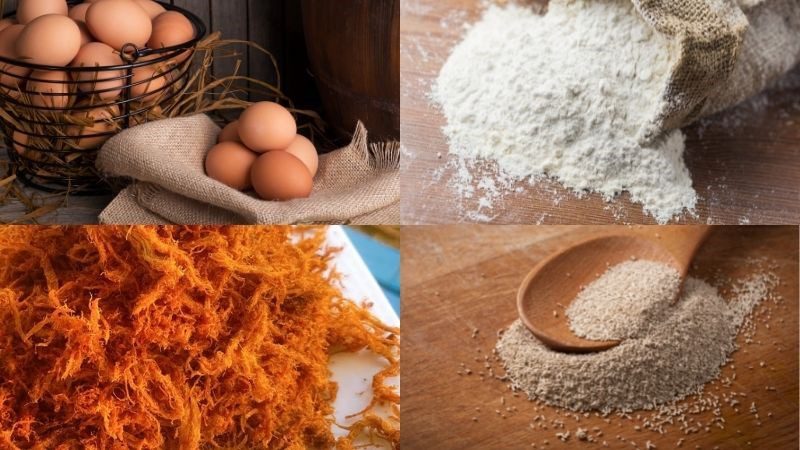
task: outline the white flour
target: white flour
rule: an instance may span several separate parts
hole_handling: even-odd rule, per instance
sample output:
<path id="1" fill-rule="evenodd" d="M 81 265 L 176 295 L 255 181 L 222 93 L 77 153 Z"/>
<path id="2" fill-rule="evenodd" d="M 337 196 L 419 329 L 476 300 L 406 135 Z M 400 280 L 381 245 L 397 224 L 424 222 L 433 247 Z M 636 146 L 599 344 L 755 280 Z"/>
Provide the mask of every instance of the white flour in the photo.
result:
<path id="1" fill-rule="evenodd" d="M 661 224 L 694 208 L 697 199 L 688 170 L 683 162 L 684 136 L 680 131 L 669 132 L 656 146 L 641 146 L 638 142 L 642 127 L 658 108 L 673 52 L 668 41 L 650 29 L 637 15 L 630 2 L 624 0 L 578 1 L 552 1 L 545 16 L 537 15 L 528 8 L 512 5 L 505 7 L 490 6 L 478 23 L 473 26 L 445 63 L 432 90 L 432 98 L 441 107 L 447 120 L 444 132 L 450 144 L 450 152 L 465 164 L 471 161 L 496 166 L 497 176 L 504 184 L 546 176 L 554 178 L 578 193 L 594 190 L 609 199 L 625 191 Z"/>

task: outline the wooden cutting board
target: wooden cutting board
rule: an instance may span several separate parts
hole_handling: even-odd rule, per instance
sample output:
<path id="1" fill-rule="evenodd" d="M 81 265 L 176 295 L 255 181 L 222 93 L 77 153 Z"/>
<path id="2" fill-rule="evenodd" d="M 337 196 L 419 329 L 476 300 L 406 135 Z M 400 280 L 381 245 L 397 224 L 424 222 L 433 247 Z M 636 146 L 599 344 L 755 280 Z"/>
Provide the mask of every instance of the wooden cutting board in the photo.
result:
<path id="1" fill-rule="evenodd" d="M 562 419 L 568 429 L 600 427 L 611 448 L 637 448 L 614 437 L 618 434 L 644 448 L 648 439 L 659 449 L 674 448 L 679 438 L 685 438 L 682 448 L 723 449 L 797 449 L 798 445 L 798 227 L 716 227 L 696 258 L 696 265 L 691 274 L 711 281 L 748 276 L 749 258 L 768 258 L 782 281 L 776 291 L 784 298 L 780 306 L 773 306 L 769 329 L 759 323 L 754 341 L 732 355 L 737 377 L 731 389 L 747 393 L 737 414 L 728 406 L 722 408 L 727 427 L 685 436 L 676 428 L 664 436 L 646 430 L 634 431 L 632 422 L 614 418 L 610 424 L 595 416 L 578 420 L 560 415 L 558 410 L 512 396 L 503 382 L 488 378 L 482 382 L 476 373 L 485 368 L 473 359 L 490 353 L 496 341 L 496 333 L 516 319 L 515 293 L 523 278 L 538 260 L 561 248 L 601 231 L 619 231 L 616 227 L 564 226 L 450 226 L 402 228 L 402 254 L 403 318 L 405 330 L 403 346 L 403 444 L 406 449 L 530 449 L 533 442 L 540 448 L 603 448 L 597 444 L 578 443 L 573 437 L 566 445 L 556 438 L 554 429 L 532 429 L 528 426 L 536 415 Z M 663 233 L 664 227 L 639 226 L 630 228 L 639 233 Z M 751 402 L 755 402 L 761 418 L 761 427 L 748 411 Z M 722 374 L 730 376 L 731 370 L 727 365 Z M 462 364 L 474 371 L 468 376 Z M 507 415 L 506 419 L 496 414 L 496 409 Z M 762 304 L 757 311 L 765 312 L 766 304 Z M 473 327 L 480 331 L 472 338 Z M 698 416 L 707 420 L 711 413 Z"/>
<path id="2" fill-rule="evenodd" d="M 475 194 L 467 199 L 447 184 L 455 180 L 457 171 L 448 165 L 448 146 L 440 128 L 446 123 L 441 111 L 431 104 L 429 97 L 431 86 L 452 49 L 462 39 L 465 25 L 479 21 L 483 0 L 404 0 L 401 6 L 401 131 L 403 143 L 402 218 L 405 224 L 421 224 L 471 222 L 559 224 L 655 223 L 651 217 L 643 215 L 641 205 L 630 203 L 627 193 L 612 203 L 606 203 L 597 193 L 578 198 L 557 182 L 515 183 L 510 192 L 493 200 L 491 209 L 481 205 L 484 194 L 475 178 Z M 796 181 L 800 168 L 800 87 L 772 92 L 760 99 L 760 109 L 744 106 L 719 114 L 696 125 L 685 127 L 686 141 L 685 160 L 699 198 L 696 217 L 684 217 L 680 223 L 752 224 L 797 224 L 800 220 L 800 184 Z M 535 5 L 545 4 L 546 0 L 520 0 Z"/>

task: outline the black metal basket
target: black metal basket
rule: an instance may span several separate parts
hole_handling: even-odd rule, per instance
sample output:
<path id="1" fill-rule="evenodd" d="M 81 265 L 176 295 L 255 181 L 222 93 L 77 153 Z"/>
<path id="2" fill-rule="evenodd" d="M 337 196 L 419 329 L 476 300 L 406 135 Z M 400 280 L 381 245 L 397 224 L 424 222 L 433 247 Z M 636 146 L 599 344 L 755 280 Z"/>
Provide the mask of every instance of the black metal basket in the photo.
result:
<path id="1" fill-rule="evenodd" d="M 96 155 L 103 142 L 121 130 L 148 121 L 155 109 L 166 110 L 180 100 L 180 93 L 189 76 L 192 59 L 198 42 L 206 35 L 206 27 L 199 17 L 181 8 L 158 1 L 165 9 L 179 12 L 189 19 L 195 30 L 195 37 L 186 43 L 160 49 L 138 48 L 132 44 L 126 44 L 120 52 L 124 65 L 101 67 L 62 67 L 39 65 L 0 57 L 0 106 L 14 121 L 0 119 L 11 164 L 10 169 L 23 184 L 49 192 L 69 192 L 74 195 L 92 195 L 109 192 L 110 186 L 95 170 Z M 27 90 L 29 80 L 67 85 L 67 93 L 36 92 Z M 36 72 L 67 72 L 67 80 L 62 82 L 31 77 Z M 134 81 L 134 69 L 150 68 L 155 71 L 152 77 Z M 48 102 L 49 97 L 68 97 L 67 106 L 56 107 L 56 98 Z M 106 83 L 119 81 L 123 84 L 99 90 L 98 83 Z M 93 71 L 92 79 L 77 81 L 76 75 Z M 102 94 L 121 90 L 119 97 L 103 100 Z M 141 84 L 146 92 L 136 96 L 132 95 L 132 90 Z M 155 81 L 165 84 L 157 88 L 149 89 Z M 81 0 L 68 0 L 69 5 L 79 4 Z M 2 17 L 16 15 L 14 11 Z M 88 82 L 91 89 L 84 88 Z"/>

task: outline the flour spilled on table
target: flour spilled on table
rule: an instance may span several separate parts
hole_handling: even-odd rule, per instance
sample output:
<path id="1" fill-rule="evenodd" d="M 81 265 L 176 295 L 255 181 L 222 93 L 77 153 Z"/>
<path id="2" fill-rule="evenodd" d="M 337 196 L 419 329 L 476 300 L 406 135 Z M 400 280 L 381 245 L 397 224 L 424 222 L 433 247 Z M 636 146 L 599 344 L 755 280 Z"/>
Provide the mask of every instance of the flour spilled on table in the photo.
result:
<path id="1" fill-rule="evenodd" d="M 513 5 L 503 7 L 489 6 L 481 20 L 470 29 L 442 68 L 431 95 L 448 119 L 444 131 L 450 145 L 450 153 L 459 157 L 467 168 L 471 162 L 489 161 L 497 163 L 498 177 L 494 189 L 502 190 L 516 181 L 552 177 L 577 193 L 598 192 L 609 200 L 625 191 L 661 224 L 694 209 L 696 198 L 689 173 L 683 161 L 684 137 L 680 131 L 673 131 L 651 145 L 639 144 L 646 123 L 658 111 L 675 50 L 670 42 L 643 22 L 629 2 L 618 0 L 602 2 L 575 1 L 567 3 L 552 3 L 546 16 L 537 15 L 529 8 Z M 483 189 L 493 198 L 492 186 Z"/>

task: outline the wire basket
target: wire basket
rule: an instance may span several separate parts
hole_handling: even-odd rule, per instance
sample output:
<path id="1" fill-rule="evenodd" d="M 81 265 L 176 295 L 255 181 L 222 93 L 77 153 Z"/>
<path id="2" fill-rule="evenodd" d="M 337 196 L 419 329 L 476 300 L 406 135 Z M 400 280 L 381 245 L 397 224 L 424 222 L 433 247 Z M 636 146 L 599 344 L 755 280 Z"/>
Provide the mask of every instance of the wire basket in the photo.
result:
<path id="1" fill-rule="evenodd" d="M 190 75 L 191 62 L 198 43 L 206 34 L 206 28 L 201 19 L 189 11 L 158 1 L 165 9 L 182 13 L 192 24 L 195 30 L 195 38 L 183 44 L 159 49 L 139 48 L 132 44 L 123 45 L 120 56 L 124 64 L 115 66 L 69 67 L 46 66 L 0 57 L 0 106 L 4 114 L 0 116 L 8 155 L 11 163 L 9 170 L 24 184 L 48 192 L 68 192 L 74 195 L 93 195 L 110 192 L 111 186 L 95 169 L 95 160 L 99 149 L 105 141 L 123 129 L 149 121 L 179 102 L 182 90 Z M 65 87 L 57 92 L 29 90 L 31 82 Z M 50 78 L 55 72 L 67 73 L 61 80 Z M 81 0 L 69 0 L 69 6 L 78 4 Z M 2 17 L 12 17 L 17 12 L 13 11 Z"/>

